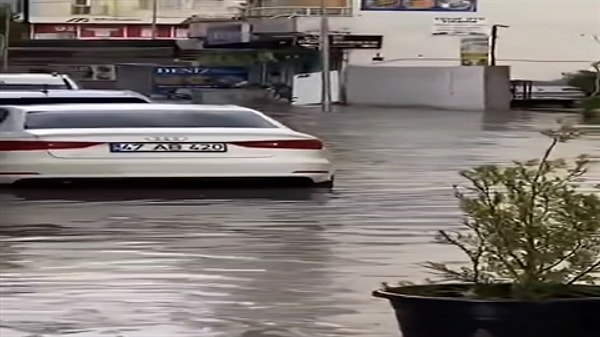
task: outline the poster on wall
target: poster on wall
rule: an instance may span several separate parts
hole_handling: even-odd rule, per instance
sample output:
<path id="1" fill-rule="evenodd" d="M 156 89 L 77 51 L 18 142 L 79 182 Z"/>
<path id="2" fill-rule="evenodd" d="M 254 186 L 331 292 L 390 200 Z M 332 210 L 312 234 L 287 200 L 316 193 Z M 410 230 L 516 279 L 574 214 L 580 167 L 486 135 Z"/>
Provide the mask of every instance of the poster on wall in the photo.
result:
<path id="1" fill-rule="evenodd" d="M 488 65 L 489 61 L 489 40 L 488 36 L 482 36 L 478 37 L 462 37 L 460 45 L 460 57 L 462 66 L 484 66 Z"/>
<path id="2" fill-rule="evenodd" d="M 194 88 L 232 88 L 244 82 L 248 81 L 249 73 L 247 68 L 243 67 L 203 67 L 167 66 L 155 68 L 153 74 L 153 84 L 155 93 L 168 93 L 180 89 L 185 88 L 189 89 Z"/>
<path id="3" fill-rule="evenodd" d="M 361 10 L 366 11 L 418 11 L 441 12 L 477 12 L 477 0 L 361 0 Z"/>
<path id="4" fill-rule="evenodd" d="M 437 36 L 480 36 L 489 34 L 489 27 L 485 18 L 483 17 L 434 17 L 432 27 L 432 35 Z"/>

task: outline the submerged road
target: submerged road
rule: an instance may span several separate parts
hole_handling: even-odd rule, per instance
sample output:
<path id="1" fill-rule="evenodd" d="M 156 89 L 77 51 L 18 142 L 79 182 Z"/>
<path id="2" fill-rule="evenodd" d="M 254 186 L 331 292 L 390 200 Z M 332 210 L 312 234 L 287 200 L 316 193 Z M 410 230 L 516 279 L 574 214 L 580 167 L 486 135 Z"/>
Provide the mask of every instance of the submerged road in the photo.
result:
<path id="1" fill-rule="evenodd" d="M 328 143 L 337 167 L 336 187 L 333 192 L 301 190 L 219 191 L 157 191 L 7 192 L 0 193 L 0 337 L 215 337 L 388 337 L 399 336 L 388 302 L 370 297 L 370 292 L 382 282 L 400 280 L 417 281 L 429 276 L 418 264 L 426 260 L 463 261 L 463 257 L 452 248 L 431 243 L 434 231 L 458 226 L 459 214 L 450 185 L 461 182 L 456 171 L 480 164 L 539 157 L 548 142 L 536 130 L 551 125 L 561 115 L 532 113 L 489 114 L 447 111 L 351 109 L 325 114 L 309 108 L 271 114 L 298 129 L 318 135 Z M 566 157 L 581 153 L 600 154 L 600 145 L 591 139 L 582 139 L 559 148 Z"/>

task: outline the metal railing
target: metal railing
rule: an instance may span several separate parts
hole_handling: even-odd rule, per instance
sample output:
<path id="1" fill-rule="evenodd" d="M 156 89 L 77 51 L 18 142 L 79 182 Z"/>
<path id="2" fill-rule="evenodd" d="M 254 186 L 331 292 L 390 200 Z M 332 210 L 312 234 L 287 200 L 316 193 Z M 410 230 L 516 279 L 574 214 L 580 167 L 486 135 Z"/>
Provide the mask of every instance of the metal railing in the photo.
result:
<path id="1" fill-rule="evenodd" d="M 304 17 L 321 16 L 323 10 L 319 7 L 293 6 L 287 7 L 257 7 L 247 8 L 245 11 L 245 17 L 253 18 L 254 17 L 284 17 L 288 16 L 293 17 Z M 352 7 L 329 7 L 324 10 L 328 16 L 337 17 L 343 17 L 352 16 Z"/>

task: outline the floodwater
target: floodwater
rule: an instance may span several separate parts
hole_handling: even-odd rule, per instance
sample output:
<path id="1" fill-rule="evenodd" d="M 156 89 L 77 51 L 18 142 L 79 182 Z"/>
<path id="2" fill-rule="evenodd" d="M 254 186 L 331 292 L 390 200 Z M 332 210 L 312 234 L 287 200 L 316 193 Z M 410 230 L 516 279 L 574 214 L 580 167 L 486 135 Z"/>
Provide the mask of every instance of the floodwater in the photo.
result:
<path id="1" fill-rule="evenodd" d="M 370 292 L 384 281 L 416 281 L 430 276 L 418 264 L 426 260 L 463 261 L 463 257 L 452 248 L 431 243 L 434 231 L 458 226 L 459 215 L 450 185 L 461 182 L 456 171 L 479 164 L 539 157 L 547 142 L 536 130 L 551 125 L 559 115 L 526 113 L 492 114 L 444 111 L 356 109 L 325 114 L 309 109 L 273 114 L 295 128 L 321 136 L 329 145 L 338 169 L 335 191 L 283 190 L 239 191 L 90 191 L 2 192 L 0 198 L 2 227 L 0 233 L 0 337 L 47 337 L 68 335 L 72 337 L 389 337 L 399 336 L 388 302 L 370 297 Z M 592 139 L 582 139 L 559 148 L 566 157 L 581 153 L 600 154 L 600 145 Z M 600 180 L 600 167 L 594 167 L 591 174 Z"/>

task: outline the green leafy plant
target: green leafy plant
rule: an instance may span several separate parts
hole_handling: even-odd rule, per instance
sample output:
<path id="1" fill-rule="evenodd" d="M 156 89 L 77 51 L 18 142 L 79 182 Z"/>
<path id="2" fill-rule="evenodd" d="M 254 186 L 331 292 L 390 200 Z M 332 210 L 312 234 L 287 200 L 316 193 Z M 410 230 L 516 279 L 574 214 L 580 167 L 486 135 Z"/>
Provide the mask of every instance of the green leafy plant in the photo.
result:
<path id="1" fill-rule="evenodd" d="M 557 293 L 577 288 L 574 284 L 591 283 L 598 279 L 600 271 L 600 198 L 597 193 L 584 191 L 576 186 L 586 172 L 589 161 L 586 156 L 579 156 L 573 163 L 562 159 L 551 159 L 552 153 L 559 144 L 578 137 L 578 133 L 570 127 L 562 125 L 559 129 L 542 132 L 552 140 L 541 159 L 514 163 L 509 166 L 486 165 L 459 173 L 470 183 L 466 186 L 455 186 L 455 195 L 464 214 L 464 231 L 439 231 L 438 242 L 456 246 L 466 254 L 470 262 L 469 266 L 455 269 L 443 263 L 429 262 L 425 265 L 448 280 L 473 283 L 474 296 L 491 296 L 485 291 L 494 288 L 492 284 L 510 284 L 510 289 L 499 296 L 514 298 L 533 298 L 561 296 Z"/>
<path id="2" fill-rule="evenodd" d="M 572 73 L 565 74 L 565 78 L 567 83 L 567 85 L 578 88 L 582 91 L 588 95 L 592 95 L 595 90 L 596 72 L 589 70 L 581 70 L 576 72 Z"/>
<path id="3" fill-rule="evenodd" d="M 600 123 L 600 96 L 593 96 L 587 98 L 581 102 L 583 122 L 590 124 L 590 123 L 595 124 Z"/>

